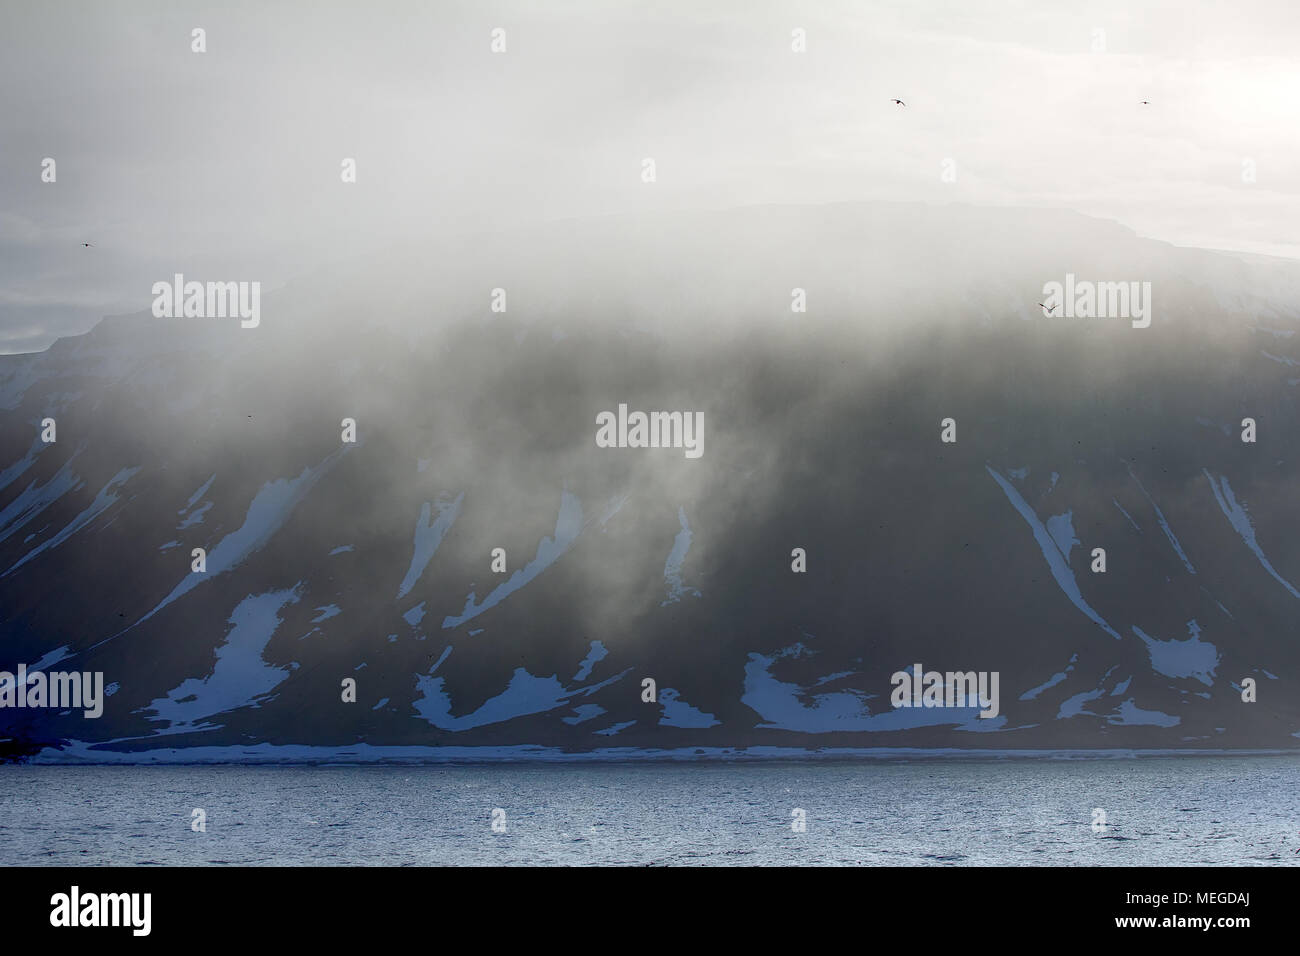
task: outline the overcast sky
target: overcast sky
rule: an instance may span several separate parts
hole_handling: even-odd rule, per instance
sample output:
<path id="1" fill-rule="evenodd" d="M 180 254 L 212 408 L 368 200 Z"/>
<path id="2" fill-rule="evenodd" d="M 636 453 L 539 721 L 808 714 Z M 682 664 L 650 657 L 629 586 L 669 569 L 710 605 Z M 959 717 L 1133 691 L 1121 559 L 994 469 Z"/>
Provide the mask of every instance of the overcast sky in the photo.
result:
<path id="1" fill-rule="evenodd" d="M 1142 234 L 1176 243 L 1300 258 L 1300 4 L 1293 2 L 937 2 L 755 2 L 748 0 L 307 3 L 69 2 L 6 4 L 0 56 L 0 352 L 30 351 L 89 328 L 100 316 L 148 308 L 152 283 L 180 271 L 197 279 L 258 280 L 271 289 L 291 276 L 397 242 L 540 220 L 650 209 L 881 199 L 1056 206 L 1119 220 Z M 342 158 L 357 159 L 358 183 L 340 182 Z M 41 183 L 43 158 L 57 160 L 57 183 Z M 207 53 L 190 52 L 194 27 L 206 29 Z M 642 159 L 655 159 L 657 183 L 641 183 Z M 505 29 L 507 52 L 491 53 L 491 30 Z M 792 52 L 794 29 L 806 30 L 806 53 Z M 1242 181 L 1248 160 L 1256 181 Z"/>

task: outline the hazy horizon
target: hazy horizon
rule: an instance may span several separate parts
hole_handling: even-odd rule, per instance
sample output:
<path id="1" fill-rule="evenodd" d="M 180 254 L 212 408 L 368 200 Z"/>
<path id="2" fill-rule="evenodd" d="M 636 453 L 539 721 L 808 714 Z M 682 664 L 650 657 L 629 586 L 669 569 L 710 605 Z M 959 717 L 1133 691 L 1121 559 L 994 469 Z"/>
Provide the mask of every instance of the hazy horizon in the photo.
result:
<path id="1" fill-rule="evenodd" d="M 0 157 L 0 353 L 37 351 L 108 316 L 148 308 L 150 284 L 177 273 L 259 281 L 266 287 L 405 243 L 614 214 L 885 200 L 1064 209 L 1121 223 L 1139 235 L 1191 247 L 1300 259 L 1290 225 L 1300 213 L 1300 137 L 1289 111 L 1300 86 L 1293 46 L 1300 10 L 1281 1 L 1228 10 L 1211 3 L 1101 3 L 1079 14 L 1066 5 L 882 3 L 872 5 L 720 2 L 689 8 L 650 4 L 390 3 L 363 10 L 322 3 L 305 15 L 291 4 L 126 3 L 100 7 L 58 2 L 22 8 L 0 41 L 0 109 L 9 135 Z M 356 183 L 341 182 L 341 162 L 356 160 Z M 56 181 L 41 181 L 46 158 L 56 161 Z M 192 51 L 194 28 L 204 29 L 205 52 Z M 655 182 L 641 179 L 646 158 L 655 161 Z"/>

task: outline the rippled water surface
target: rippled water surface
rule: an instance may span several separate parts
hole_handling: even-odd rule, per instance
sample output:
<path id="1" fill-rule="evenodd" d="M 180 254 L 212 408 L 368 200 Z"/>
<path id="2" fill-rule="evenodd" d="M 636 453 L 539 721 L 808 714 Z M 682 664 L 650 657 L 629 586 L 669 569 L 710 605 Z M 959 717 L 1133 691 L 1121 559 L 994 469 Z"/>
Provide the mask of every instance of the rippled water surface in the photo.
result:
<path id="1" fill-rule="evenodd" d="M 1048 864 L 1075 865 L 1300 864 L 1300 757 L 1154 758 L 1053 760 L 1041 759 L 606 765 L 234 767 L 0 767 L 0 864 L 713 864 Z M 206 833 L 190 829 L 194 808 L 206 811 Z M 493 808 L 505 811 L 505 833 L 492 832 Z M 805 810 L 806 831 L 791 829 L 794 809 Z M 1105 810 L 1106 828 L 1094 831 L 1094 809 Z"/>

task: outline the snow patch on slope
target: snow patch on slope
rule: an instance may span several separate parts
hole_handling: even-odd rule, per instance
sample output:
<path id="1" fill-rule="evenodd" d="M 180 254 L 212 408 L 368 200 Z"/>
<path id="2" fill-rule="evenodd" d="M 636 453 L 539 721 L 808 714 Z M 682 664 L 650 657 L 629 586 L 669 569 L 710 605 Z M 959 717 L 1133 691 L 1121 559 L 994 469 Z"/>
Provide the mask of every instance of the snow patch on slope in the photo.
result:
<path id="1" fill-rule="evenodd" d="M 222 539 L 208 554 L 206 573 L 188 573 L 160 603 L 135 623 L 143 623 L 198 585 L 236 567 L 248 556 L 263 547 L 278 530 L 315 485 L 337 462 L 348 446 L 344 447 L 313 468 L 306 468 L 297 478 L 276 480 L 266 483 L 250 503 L 242 526 Z"/>
<path id="2" fill-rule="evenodd" d="M 38 487 L 34 481 L 0 512 L 0 543 L 26 525 L 67 492 L 80 487 L 80 479 L 72 472 L 71 467 L 77 453 L 72 456 L 46 483 Z"/>
<path id="3" fill-rule="evenodd" d="M 662 688 L 658 696 L 662 706 L 663 714 L 659 722 L 660 725 L 691 729 L 702 729 L 720 724 L 713 714 L 704 713 L 681 699 L 678 691 L 672 688 Z"/>
<path id="4" fill-rule="evenodd" d="M 1203 469 L 1220 508 L 1248 547 L 1256 556 L 1262 567 L 1294 596 L 1300 599 L 1300 592 L 1279 574 L 1265 555 L 1257 542 L 1255 530 L 1244 505 L 1237 502 L 1226 476 L 1221 476 L 1217 481 L 1207 470 Z"/>
<path id="5" fill-rule="evenodd" d="M 1040 685 L 1027 691 L 1020 696 L 1019 700 L 1033 700 L 1041 693 L 1065 680 L 1077 661 L 1078 655 L 1074 654 L 1063 671 L 1056 674 Z"/>
<path id="6" fill-rule="evenodd" d="M 5 572 L 3 576 L 7 576 L 45 551 L 57 547 L 96 518 L 100 514 L 118 500 L 118 496 L 115 492 L 141 468 L 123 468 L 100 490 L 93 502 L 58 533 L 28 553 Z"/>
<path id="7" fill-rule="evenodd" d="M 188 499 L 184 508 L 177 511 L 178 515 L 182 515 L 194 506 L 197 501 L 207 492 L 215 479 L 216 472 L 199 487 Z"/>
<path id="8" fill-rule="evenodd" d="M 578 706 L 573 709 L 575 715 L 561 718 L 564 723 L 571 725 L 576 725 L 599 716 L 607 712 L 605 709 L 599 705 L 587 703 Z"/>
<path id="9" fill-rule="evenodd" d="M 1134 529 L 1140 533 L 1141 529 L 1140 528 L 1128 512 L 1120 505 L 1116 499 L 1112 498 L 1113 503 L 1129 522 L 1132 525 Z"/>
<path id="10" fill-rule="evenodd" d="M 1155 511 L 1159 525 L 1168 540 L 1189 572 L 1194 575 L 1196 572 L 1183 550 L 1180 543 L 1170 527 L 1162 511 L 1130 468 L 1129 473 Z"/>
<path id="11" fill-rule="evenodd" d="M 1062 514 L 1049 517 L 1046 524 L 1049 534 L 1068 563 L 1070 551 L 1074 545 L 1081 544 L 1072 526 L 1072 511 L 1067 511 Z"/>
<path id="12" fill-rule="evenodd" d="M 38 436 L 24 457 L 15 462 L 0 472 L 0 491 L 9 486 L 31 467 L 39 453 L 49 446 L 43 441 Z"/>
<path id="13" fill-rule="evenodd" d="M 445 678 L 432 676 L 451 652 L 450 645 L 426 675 L 416 675 L 416 688 L 421 696 L 412 703 L 417 713 L 427 721 L 442 730 L 460 731 L 550 711 L 565 705 L 575 696 L 587 696 L 623 678 L 630 669 L 600 682 L 583 687 L 566 687 L 554 674 L 548 677 L 534 676 L 524 668 L 516 668 L 506 688 L 470 713 L 459 716 L 452 715 L 452 700 L 445 687 Z"/>
<path id="14" fill-rule="evenodd" d="M 579 681 L 585 680 L 590 674 L 595 664 L 604 659 L 609 654 L 601 641 L 592 641 L 587 655 L 581 663 L 578 671 L 572 680 Z"/>
<path id="15" fill-rule="evenodd" d="M 1139 708 L 1131 698 L 1121 704 L 1116 714 L 1107 718 L 1109 723 L 1123 725 L 1148 725 L 1164 727 L 1169 727 L 1177 725 L 1181 722 L 1181 718 L 1165 714 L 1158 711 L 1150 711 Z"/>
<path id="16" fill-rule="evenodd" d="M 216 649 L 216 662 L 208 678 L 189 678 L 162 698 L 156 699 L 144 710 L 156 713 L 149 720 L 168 721 L 168 727 L 158 733 L 165 734 L 217 729 L 220 725 L 201 722 L 212 716 L 253 704 L 264 698 L 289 676 L 289 670 L 267 664 L 261 655 L 281 622 L 280 612 L 285 606 L 298 602 L 300 582 L 294 588 L 246 597 L 234 610 L 227 621 L 232 625 L 223 644 Z"/>
<path id="17" fill-rule="evenodd" d="M 444 688 L 445 678 L 421 675 L 417 677 L 417 688 L 421 696 L 413 702 L 414 708 L 422 718 L 441 730 L 460 731 L 550 711 L 567 704 L 571 697 L 589 694 L 621 678 L 625 673 L 585 688 L 566 688 L 556 675 L 541 677 L 530 674 L 524 667 L 516 668 L 506 689 L 468 714 L 455 717 L 451 712 L 451 699 Z"/>
<path id="18" fill-rule="evenodd" d="M 1220 658 L 1215 645 L 1199 640 L 1200 628 L 1193 619 L 1189 624 L 1190 639 L 1184 640 L 1173 640 L 1165 641 L 1152 637 L 1135 625 L 1132 629 L 1146 645 L 1153 669 L 1163 675 L 1176 678 L 1193 678 L 1208 686 L 1212 686 L 1214 673 Z"/>
<path id="19" fill-rule="evenodd" d="M 1103 630 L 1117 640 L 1121 639 L 1120 634 L 1105 621 L 1084 599 L 1075 578 L 1054 538 L 1020 494 L 1002 475 L 986 465 L 986 469 L 1002 489 L 1007 498 L 1028 524 L 1056 582 L 1072 603 Z"/>
<path id="20" fill-rule="evenodd" d="M 446 502 L 440 499 L 437 503 L 438 514 L 431 524 L 431 503 L 425 501 L 415 528 L 412 559 L 396 597 L 401 599 L 413 588 L 437 550 L 444 536 L 459 515 L 464 497 L 464 491 L 452 501 Z"/>
<path id="21" fill-rule="evenodd" d="M 684 507 L 679 507 L 678 514 L 680 529 L 676 536 L 673 547 L 666 560 L 663 572 L 668 596 L 661 602 L 661 606 L 679 602 L 683 596 L 701 596 L 698 589 L 684 586 L 681 573 L 683 563 L 689 550 L 692 538 L 692 533 L 685 514 Z"/>
<path id="22" fill-rule="evenodd" d="M 544 537 L 539 544 L 535 558 L 490 592 L 481 604 L 476 602 L 476 596 L 473 591 L 468 595 L 463 612 L 458 616 L 447 616 L 442 625 L 444 629 L 457 627 L 494 606 L 530 582 L 557 560 L 573 545 L 583 528 L 582 509 L 577 497 L 565 490 L 562 496 L 554 537 Z"/>
<path id="23" fill-rule="evenodd" d="M 853 690 L 811 695 L 812 704 L 805 704 L 802 699 L 809 696 L 806 688 L 777 679 L 771 672 L 771 667 L 779 658 L 799 655 L 802 645 L 795 645 L 770 656 L 750 652 L 745 669 L 744 692 L 740 701 L 756 712 L 764 721 L 756 727 L 808 733 L 825 733 L 855 731 L 892 731 L 939 725 L 954 725 L 963 730 L 997 730 L 1005 724 L 1005 717 L 978 718 L 979 707 L 893 708 L 874 715 L 863 704 L 867 696 Z"/>

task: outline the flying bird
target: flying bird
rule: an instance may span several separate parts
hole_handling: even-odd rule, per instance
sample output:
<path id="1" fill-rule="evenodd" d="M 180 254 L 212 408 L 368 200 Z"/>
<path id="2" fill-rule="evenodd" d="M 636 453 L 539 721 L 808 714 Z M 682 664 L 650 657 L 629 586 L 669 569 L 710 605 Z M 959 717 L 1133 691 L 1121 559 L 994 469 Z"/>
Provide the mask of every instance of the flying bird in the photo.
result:
<path id="1" fill-rule="evenodd" d="M 1054 304 L 1050 309 L 1044 304 L 1040 302 L 1039 305 L 1044 309 L 1047 314 L 1051 314 L 1057 306 Z"/>
<path id="2" fill-rule="evenodd" d="M 1150 101 L 1144 100 L 1142 101 L 1141 101 L 1140 105 L 1150 105 Z"/>
<path id="3" fill-rule="evenodd" d="M 91 247 L 91 244 L 87 242 L 82 242 L 83 247 Z"/>
<path id="4" fill-rule="evenodd" d="M 906 106 L 906 104 L 900 99 L 895 98 L 890 101 L 901 106 Z"/>

